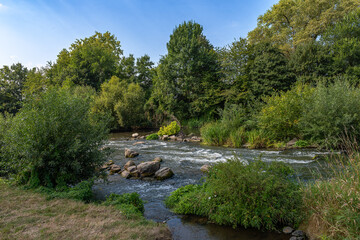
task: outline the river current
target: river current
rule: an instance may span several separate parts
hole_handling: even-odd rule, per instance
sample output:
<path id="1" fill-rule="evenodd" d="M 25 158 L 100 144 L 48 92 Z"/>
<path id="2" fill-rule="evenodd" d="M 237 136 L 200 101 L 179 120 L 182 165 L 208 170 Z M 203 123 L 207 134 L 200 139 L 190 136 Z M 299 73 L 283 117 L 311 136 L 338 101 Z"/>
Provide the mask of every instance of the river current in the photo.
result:
<path id="1" fill-rule="evenodd" d="M 139 152 L 140 155 L 132 160 L 137 164 L 144 161 L 150 161 L 157 157 L 161 157 L 163 160 L 160 167 L 168 167 L 172 169 L 175 175 L 171 178 L 163 181 L 148 181 L 124 179 L 118 174 L 108 176 L 108 183 L 100 182 L 96 183 L 94 187 L 95 194 L 100 198 L 112 193 L 122 194 L 125 193 L 137 192 L 145 202 L 145 218 L 160 222 L 166 222 L 173 235 L 173 239 L 178 240 L 204 240 L 274 240 L 289 239 L 289 236 L 272 232 L 263 232 L 252 229 L 234 229 L 230 227 L 218 226 L 214 224 L 208 224 L 204 218 L 176 215 L 164 206 L 164 199 L 173 191 L 182 186 L 189 184 L 195 184 L 200 182 L 203 174 L 200 170 L 201 166 L 205 164 L 211 164 L 231 158 L 236 156 L 243 161 L 250 161 L 260 157 L 264 161 L 268 162 L 275 161 L 281 161 L 291 164 L 295 169 L 299 178 L 307 180 L 311 177 L 310 170 L 315 170 L 318 166 L 318 162 L 313 160 L 314 156 L 326 153 L 311 149 L 307 150 L 290 150 L 280 151 L 262 150 L 242 149 L 204 146 L 197 143 L 163 141 L 129 140 L 131 133 L 122 133 L 118 134 L 112 134 L 106 146 L 110 147 L 114 151 L 110 158 L 117 164 L 123 166 L 129 159 L 124 158 L 124 149 L 129 148 Z M 134 145 L 134 143 L 142 141 L 143 143 Z"/>

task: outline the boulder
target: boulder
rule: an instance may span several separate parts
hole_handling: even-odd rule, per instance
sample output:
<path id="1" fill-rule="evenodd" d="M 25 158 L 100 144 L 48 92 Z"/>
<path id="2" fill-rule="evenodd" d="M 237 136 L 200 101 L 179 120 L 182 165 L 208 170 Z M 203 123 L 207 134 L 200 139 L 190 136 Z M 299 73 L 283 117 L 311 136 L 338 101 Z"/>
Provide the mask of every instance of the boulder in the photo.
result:
<path id="1" fill-rule="evenodd" d="M 160 166 L 160 162 L 150 161 L 152 162 L 147 162 L 141 163 L 137 166 L 137 170 L 138 170 L 141 176 L 142 177 L 146 177 L 154 175 L 157 170 L 159 170 Z"/>
<path id="2" fill-rule="evenodd" d="M 117 173 L 121 171 L 121 167 L 117 165 L 113 164 L 112 166 L 111 164 L 110 170 L 110 174 L 112 174 Z"/>
<path id="3" fill-rule="evenodd" d="M 283 228 L 283 233 L 287 234 L 291 234 L 294 230 L 294 229 L 288 226 Z"/>
<path id="4" fill-rule="evenodd" d="M 294 231 L 292 232 L 292 236 L 297 237 L 305 237 L 306 235 L 303 231 L 299 230 Z"/>
<path id="5" fill-rule="evenodd" d="M 178 140 L 176 139 L 178 138 L 174 135 L 170 135 L 172 136 L 169 136 L 169 140 L 174 141 Z"/>
<path id="6" fill-rule="evenodd" d="M 139 141 L 141 142 L 136 142 L 132 144 L 134 145 L 144 144 L 146 142 Z"/>
<path id="7" fill-rule="evenodd" d="M 145 139 L 145 136 L 140 136 L 139 139 Z"/>
<path id="8" fill-rule="evenodd" d="M 175 174 L 173 172 L 170 168 L 166 167 L 163 167 L 165 168 L 162 168 L 155 172 L 155 178 L 159 180 L 163 180 L 171 177 Z"/>
<path id="9" fill-rule="evenodd" d="M 297 138 L 293 138 L 293 139 L 289 141 L 286 145 L 287 147 L 291 147 L 295 145 L 295 143 L 299 140 Z"/>
<path id="10" fill-rule="evenodd" d="M 129 170 L 127 169 L 131 166 L 135 166 L 135 165 L 134 161 L 131 160 L 129 161 L 124 165 L 124 169 Z"/>
<path id="11" fill-rule="evenodd" d="M 132 138 L 138 138 L 139 136 L 139 134 L 138 133 L 134 133 L 133 135 L 132 133 Z"/>
<path id="12" fill-rule="evenodd" d="M 163 161 L 161 157 L 157 157 L 153 159 L 153 161 L 158 162 L 162 162 Z"/>
<path id="13" fill-rule="evenodd" d="M 169 139 L 169 136 L 167 135 L 163 135 L 162 137 L 161 135 L 161 140 L 165 140 L 164 141 Z"/>
<path id="14" fill-rule="evenodd" d="M 126 148 L 125 148 L 125 157 L 128 158 L 133 158 L 139 155 L 140 154 L 130 149 Z"/>
<path id="15" fill-rule="evenodd" d="M 209 171 L 211 167 L 210 165 L 207 164 L 203 165 L 200 169 L 201 171 L 205 173 L 209 172 Z"/>
<path id="16" fill-rule="evenodd" d="M 131 177 L 130 172 L 126 170 L 123 170 L 121 173 L 121 175 L 122 177 L 127 179 Z"/>
<path id="17" fill-rule="evenodd" d="M 129 167 L 128 167 L 127 171 L 129 172 L 131 177 L 139 177 L 140 174 L 139 173 L 136 166 L 131 166 Z"/>

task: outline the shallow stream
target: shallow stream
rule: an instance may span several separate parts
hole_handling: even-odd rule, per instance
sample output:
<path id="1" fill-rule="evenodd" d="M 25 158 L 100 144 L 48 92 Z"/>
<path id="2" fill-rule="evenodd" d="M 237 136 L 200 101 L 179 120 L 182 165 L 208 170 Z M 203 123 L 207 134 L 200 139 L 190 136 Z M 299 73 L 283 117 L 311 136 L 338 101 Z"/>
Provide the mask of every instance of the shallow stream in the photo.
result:
<path id="1" fill-rule="evenodd" d="M 184 185 L 198 183 L 203 176 L 200 167 L 205 164 L 211 164 L 231 158 L 235 155 L 240 157 L 243 161 L 249 161 L 259 157 L 264 161 L 279 161 L 290 163 L 296 170 L 300 179 L 308 179 L 312 176 L 309 169 L 317 169 L 318 163 L 312 159 L 315 155 L 326 154 L 315 150 L 296 150 L 274 151 L 263 150 L 241 149 L 203 146 L 197 143 L 192 143 L 164 141 L 128 140 L 132 133 L 119 133 L 117 134 L 112 134 L 107 145 L 114 150 L 111 159 L 118 165 L 122 166 L 130 159 L 125 159 L 124 154 L 124 149 L 129 148 L 139 152 L 139 156 L 133 159 L 136 164 L 145 161 L 150 161 L 157 157 L 161 157 L 163 160 L 160 167 L 168 167 L 172 169 L 175 175 L 171 178 L 163 181 L 148 181 L 124 179 L 118 174 L 112 175 L 108 177 L 109 183 L 98 182 L 95 186 L 94 190 L 98 197 L 103 197 L 111 193 L 123 194 L 124 193 L 136 192 L 140 194 L 141 198 L 146 201 L 145 208 L 145 217 L 152 220 L 162 222 L 166 221 L 173 234 L 173 239 L 178 240 L 194 240 L 198 239 L 215 240 L 275 240 L 289 239 L 289 236 L 271 232 L 263 232 L 252 229 L 233 229 L 230 227 L 218 226 L 214 224 L 207 224 L 205 219 L 197 217 L 181 216 L 172 213 L 164 205 L 163 201 L 171 192 Z M 132 145 L 138 141 L 143 141 L 143 144 Z"/>

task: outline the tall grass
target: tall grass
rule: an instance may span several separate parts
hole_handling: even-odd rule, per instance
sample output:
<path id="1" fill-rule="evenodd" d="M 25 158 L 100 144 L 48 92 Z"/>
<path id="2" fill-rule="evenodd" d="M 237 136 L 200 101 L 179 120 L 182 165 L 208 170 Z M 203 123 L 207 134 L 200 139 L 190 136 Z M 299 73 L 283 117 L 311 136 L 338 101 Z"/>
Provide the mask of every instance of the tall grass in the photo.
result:
<path id="1" fill-rule="evenodd" d="M 359 239 L 360 227 L 360 153 L 356 141 L 351 142 L 347 141 L 347 148 L 348 156 L 334 156 L 330 159 L 332 163 L 330 165 L 332 177 L 328 179 L 324 177 L 312 183 L 303 186 L 303 198 L 306 214 L 309 218 L 304 227 L 310 236 L 316 238 L 341 240 L 346 239 Z"/>
<path id="2" fill-rule="evenodd" d="M 209 145 L 220 146 L 224 145 L 227 141 L 229 134 L 230 130 L 221 123 L 222 122 L 216 121 L 218 122 L 212 122 L 205 125 L 201 128 L 201 135 L 203 139 L 203 143 Z"/>

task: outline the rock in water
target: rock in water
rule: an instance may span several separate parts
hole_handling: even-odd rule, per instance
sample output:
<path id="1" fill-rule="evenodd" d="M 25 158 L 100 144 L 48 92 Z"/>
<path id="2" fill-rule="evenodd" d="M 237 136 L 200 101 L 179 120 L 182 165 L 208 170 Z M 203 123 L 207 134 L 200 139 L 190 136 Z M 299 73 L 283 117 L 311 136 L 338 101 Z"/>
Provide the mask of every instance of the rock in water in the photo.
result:
<path id="1" fill-rule="evenodd" d="M 131 160 L 129 161 L 124 165 L 124 169 L 128 170 L 129 167 L 134 166 L 135 166 L 135 165 L 134 161 Z"/>
<path id="2" fill-rule="evenodd" d="M 162 162 L 162 158 L 161 157 L 157 157 L 153 159 L 153 161 L 158 162 Z"/>
<path id="3" fill-rule="evenodd" d="M 284 227 L 283 229 L 283 233 L 287 234 L 291 234 L 294 230 L 293 228 L 286 226 L 288 227 Z"/>
<path id="4" fill-rule="evenodd" d="M 131 166 L 129 167 L 128 167 L 127 171 L 130 173 L 131 177 L 137 177 L 135 178 L 139 177 L 140 174 L 139 173 L 136 166 Z"/>
<path id="5" fill-rule="evenodd" d="M 209 171 L 211 167 L 210 165 L 207 164 L 203 165 L 200 169 L 201 171 L 205 173 L 209 172 Z"/>
<path id="6" fill-rule="evenodd" d="M 126 148 L 125 148 L 125 157 L 128 158 L 133 158 L 139 155 L 140 154 L 130 149 Z"/>
<path id="7" fill-rule="evenodd" d="M 293 139 L 289 141 L 286 145 L 287 147 L 291 147 L 295 145 L 295 143 L 299 140 L 297 138 L 293 138 Z"/>
<path id="8" fill-rule="evenodd" d="M 159 180 L 163 180 L 171 177 L 175 174 L 173 172 L 170 168 L 166 167 L 163 167 L 165 168 L 162 168 L 155 172 L 155 178 Z"/>
<path id="9" fill-rule="evenodd" d="M 121 173 L 121 175 L 122 177 L 127 179 L 131 177 L 130 172 L 126 170 L 123 170 Z"/>
<path id="10" fill-rule="evenodd" d="M 110 173 L 111 174 L 112 174 L 120 172 L 121 168 L 120 166 L 113 164 L 112 166 L 111 164 Z"/>
<path id="11" fill-rule="evenodd" d="M 137 166 L 137 170 L 138 170 L 141 176 L 142 177 L 146 177 L 154 175 L 157 170 L 159 170 L 160 166 L 160 162 L 150 161 L 152 162 L 147 162 L 141 163 Z"/>
<path id="12" fill-rule="evenodd" d="M 139 134 L 137 133 L 135 133 L 131 135 L 133 136 L 131 137 L 135 138 L 139 137 Z"/>

